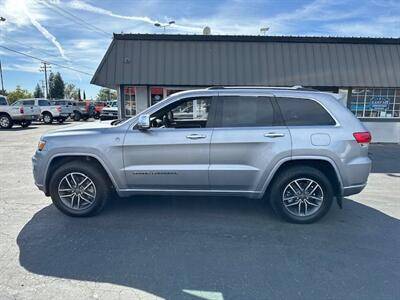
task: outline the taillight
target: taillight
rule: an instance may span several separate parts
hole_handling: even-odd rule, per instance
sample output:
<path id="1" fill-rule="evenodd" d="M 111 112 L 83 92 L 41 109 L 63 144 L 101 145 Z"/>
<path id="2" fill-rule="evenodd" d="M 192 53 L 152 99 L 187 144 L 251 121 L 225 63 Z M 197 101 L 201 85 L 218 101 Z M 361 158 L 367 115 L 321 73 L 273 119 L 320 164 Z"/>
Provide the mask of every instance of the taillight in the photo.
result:
<path id="1" fill-rule="evenodd" d="M 56 109 L 58 112 L 61 112 L 61 106 L 57 106 Z"/>
<path id="2" fill-rule="evenodd" d="M 24 108 L 22 105 L 19 110 L 20 114 L 23 114 L 24 112 Z"/>
<path id="3" fill-rule="evenodd" d="M 352 134 L 357 142 L 358 143 L 370 143 L 372 138 L 370 132 L 356 132 Z"/>

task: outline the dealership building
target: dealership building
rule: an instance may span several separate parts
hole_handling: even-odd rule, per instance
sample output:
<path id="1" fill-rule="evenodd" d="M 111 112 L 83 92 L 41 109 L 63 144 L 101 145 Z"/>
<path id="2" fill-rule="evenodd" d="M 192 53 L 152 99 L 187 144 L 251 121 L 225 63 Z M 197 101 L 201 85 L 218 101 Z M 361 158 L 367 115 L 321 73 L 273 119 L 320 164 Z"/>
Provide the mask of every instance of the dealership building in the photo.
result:
<path id="1" fill-rule="evenodd" d="M 341 94 L 341 100 L 371 131 L 375 142 L 400 142 L 400 38 L 352 38 L 330 37 L 255 36 L 199 35 L 143 34 L 114 34 L 114 38 L 90 83 L 117 90 L 120 117 L 132 116 L 177 91 L 215 86 L 302 86 Z"/>

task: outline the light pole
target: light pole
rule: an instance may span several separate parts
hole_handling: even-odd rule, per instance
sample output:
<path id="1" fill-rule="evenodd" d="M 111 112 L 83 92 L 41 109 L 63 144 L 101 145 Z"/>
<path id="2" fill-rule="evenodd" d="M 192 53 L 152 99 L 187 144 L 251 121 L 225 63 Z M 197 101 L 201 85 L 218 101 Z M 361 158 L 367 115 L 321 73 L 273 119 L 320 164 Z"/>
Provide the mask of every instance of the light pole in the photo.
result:
<path id="1" fill-rule="evenodd" d="M 262 36 L 263 34 L 265 36 L 267 32 L 267 30 L 268 32 L 270 28 L 268 27 L 262 27 L 264 28 L 260 28 L 260 32 Z"/>
<path id="2" fill-rule="evenodd" d="M 1 85 L 1 93 L 4 94 L 4 90 L 3 75 L 1 61 L 0 59 L 0 69 Z M 0 22 L 5 22 L 6 20 L 7 19 L 1 16 L 0 17 Z"/>
<path id="3" fill-rule="evenodd" d="M 165 35 L 166 27 L 172 26 L 171 25 L 175 24 L 175 21 L 170 21 L 166 24 L 162 24 L 157 22 L 158 23 L 154 23 L 154 26 L 158 27 L 163 28 L 163 32 Z"/>

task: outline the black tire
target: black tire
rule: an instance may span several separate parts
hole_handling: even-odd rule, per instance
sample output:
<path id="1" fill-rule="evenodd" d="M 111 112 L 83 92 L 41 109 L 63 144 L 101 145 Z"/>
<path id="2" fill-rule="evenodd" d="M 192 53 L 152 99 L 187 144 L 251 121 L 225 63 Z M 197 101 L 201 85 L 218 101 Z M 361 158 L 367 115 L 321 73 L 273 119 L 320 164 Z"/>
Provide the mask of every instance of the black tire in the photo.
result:
<path id="1" fill-rule="evenodd" d="M 12 127 L 14 123 L 12 119 L 9 115 L 5 114 L 1 114 L 0 117 L 0 128 L 8 129 L 12 128 Z"/>
<path id="2" fill-rule="evenodd" d="M 82 120 L 86 121 L 90 118 L 87 116 L 86 116 L 82 118 L 84 119 Z"/>
<path id="3" fill-rule="evenodd" d="M 53 117 L 51 113 L 45 112 L 44 111 L 42 118 L 44 123 L 47 124 L 52 124 L 53 120 Z"/>
<path id="4" fill-rule="evenodd" d="M 74 119 L 73 117 L 74 121 L 80 121 L 81 119 L 81 113 L 79 112 L 74 112 Z"/>
<path id="5" fill-rule="evenodd" d="M 31 125 L 31 121 L 27 120 L 23 121 L 22 120 L 20 124 L 22 128 L 26 128 L 30 126 Z"/>
<path id="6" fill-rule="evenodd" d="M 270 195 L 270 203 L 276 213 L 288 222 L 303 224 L 312 223 L 322 218 L 329 210 L 332 204 L 334 196 L 332 185 L 326 175 L 317 169 L 305 165 L 303 166 L 297 166 L 291 167 L 279 173 L 272 183 Z M 283 196 L 285 189 L 292 181 L 298 179 L 310 179 L 317 183 L 321 188 L 323 192 L 323 199 L 319 207 L 311 214 L 307 216 L 299 216 L 292 212 L 284 205 Z M 300 205 L 304 215 L 305 206 L 304 202 L 302 202 L 303 206 Z M 298 201 L 297 198 L 291 201 Z M 308 205 L 309 208 L 313 207 Z"/>
<path id="7" fill-rule="evenodd" d="M 60 124 L 64 123 L 65 119 L 66 118 L 58 118 L 58 120 L 57 120 L 59 124 Z"/>
<path id="8" fill-rule="evenodd" d="M 73 161 L 68 163 L 64 164 L 55 171 L 52 176 L 49 183 L 49 191 L 54 205 L 62 212 L 67 215 L 74 217 L 84 217 L 93 216 L 99 213 L 104 207 L 108 199 L 110 190 L 109 187 L 110 186 L 109 182 L 104 174 L 103 170 L 101 170 L 95 165 L 87 162 L 77 161 Z M 95 198 L 92 204 L 86 208 L 79 210 L 68 207 L 61 199 L 58 192 L 59 185 L 64 176 L 72 172 L 76 172 L 81 173 L 88 177 L 94 183 L 96 190 Z"/>

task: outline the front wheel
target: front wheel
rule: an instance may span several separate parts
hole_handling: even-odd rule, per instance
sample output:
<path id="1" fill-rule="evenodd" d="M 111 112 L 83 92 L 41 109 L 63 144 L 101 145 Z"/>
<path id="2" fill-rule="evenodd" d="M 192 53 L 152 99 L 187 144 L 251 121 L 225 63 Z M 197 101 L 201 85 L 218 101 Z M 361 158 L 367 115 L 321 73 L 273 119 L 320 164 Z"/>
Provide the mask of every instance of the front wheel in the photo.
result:
<path id="1" fill-rule="evenodd" d="M 56 207 L 65 214 L 74 217 L 82 217 L 91 216 L 99 213 L 105 205 L 108 197 L 109 187 L 107 180 L 100 170 L 95 166 L 89 163 L 79 161 L 75 161 L 63 165 L 57 169 L 51 178 L 49 185 L 50 194 L 53 202 Z"/>
<path id="2" fill-rule="evenodd" d="M 287 169 L 280 173 L 277 178 L 273 181 L 270 196 L 270 201 L 275 212 L 286 220 L 293 223 L 312 223 L 323 217 L 329 210 L 333 201 L 333 191 L 332 186 L 328 178 L 320 170 L 307 166 L 296 166 Z"/>

